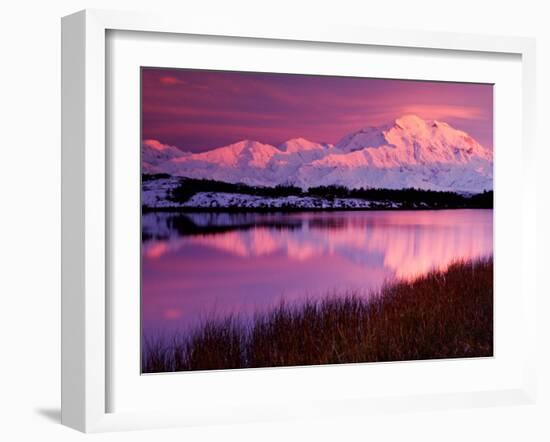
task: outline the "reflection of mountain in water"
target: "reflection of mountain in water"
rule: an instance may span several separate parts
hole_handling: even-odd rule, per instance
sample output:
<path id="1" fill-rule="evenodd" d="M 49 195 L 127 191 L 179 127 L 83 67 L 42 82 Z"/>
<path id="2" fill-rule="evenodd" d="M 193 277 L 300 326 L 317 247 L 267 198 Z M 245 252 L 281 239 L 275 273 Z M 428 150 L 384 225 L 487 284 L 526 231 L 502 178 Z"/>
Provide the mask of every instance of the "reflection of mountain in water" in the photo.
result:
<path id="1" fill-rule="evenodd" d="M 205 213 L 179 214 L 160 212 L 151 212 L 143 215 L 142 220 L 142 235 L 145 242 L 152 239 L 168 239 L 173 237 L 203 234 L 213 234 L 237 230 L 244 230 L 263 227 L 274 229 L 293 229 L 302 227 L 302 221 L 298 218 L 280 215 L 265 215 L 253 213 Z"/>
<path id="2" fill-rule="evenodd" d="M 182 214 L 152 213 L 143 216 L 143 252 L 147 258 L 154 258 L 192 246 L 218 250 L 236 257 L 256 257 L 281 254 L 290 260 L 300 262 L 324 256 L 338 256 L 356 265 L 383 267 L 390 270 L 398 277 L 409 278 L 435 268 L 444 268 L 452 261 L 460 258 L 469 259 L 492 254 L 492 210 L 454 210 L 448 211 L 299 213 L 295 214 L 213 213 Z"/>

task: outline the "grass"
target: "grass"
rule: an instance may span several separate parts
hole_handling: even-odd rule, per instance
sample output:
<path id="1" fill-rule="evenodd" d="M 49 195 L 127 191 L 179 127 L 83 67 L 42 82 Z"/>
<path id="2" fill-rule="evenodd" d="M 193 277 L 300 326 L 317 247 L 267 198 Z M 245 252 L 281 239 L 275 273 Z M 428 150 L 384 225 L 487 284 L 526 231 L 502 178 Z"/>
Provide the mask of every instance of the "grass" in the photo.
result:
<path id="1" fill-rule="evenodd" d="M 351 293 L 296 305 L 281 304 L 272 311 L 259 314 L 247 321 L 237 316 L 208 320 L 188 334 L 175 336 L 168 341 L 164 339 L 146 340 L 143 353 L 142 370 L 147 373 L 177 371 L 331 364 L 493 356 L 493 259 L 489 258 L 466 262 L 455 262 L 445 271 L 433 271 L 412 281 L 401 281 L 384 287 L 367 301 Z"/>

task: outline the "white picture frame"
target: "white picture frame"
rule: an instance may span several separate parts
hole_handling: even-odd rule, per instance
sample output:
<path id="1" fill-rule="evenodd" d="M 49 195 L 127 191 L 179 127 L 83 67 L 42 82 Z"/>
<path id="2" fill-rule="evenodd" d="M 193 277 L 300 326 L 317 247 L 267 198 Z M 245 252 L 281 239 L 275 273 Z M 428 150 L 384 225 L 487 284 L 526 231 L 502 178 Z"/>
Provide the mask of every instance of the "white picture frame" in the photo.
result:
<path id="1" fill-rule="evenodd" d="M 111 388 L 108 373 L 110 358 L 107 331 L 110 315 L 107 289 L 109 257 L 107 244 L 112 240 L 108 226 L 109 189 L 106 121 L 108 116 L 106 70 L 107 61 L 106 36 L 108 31 L 137 31 L 170 34 L 230 37 L 377 46 L 381 48 L 417 48 L 484 53 L 514 54 L 521 57 L 522 91 L 521 151 L 523 184 L 521 188 L 521 296 L 523 315 L 519 320 L 527 335 L 535 334 L 536 294 L 534 271 L 535 247 L 534 229 L 535 219 L 534 166 L 535 46 L 534 39 L 410 31 L 393 32 L 388 30 L 309 25 L 298 28 L 279 24 L 248 23 L 246 27 L 185 17 L 154 16 L 150 14 L 87 10 L 62 18 L 62 346 L 62 423 L 78 430 L 88 432 L 276 419 L 288 417 L 304 417 L 367 413 L 371 411 L 389 411 L 496 405 L 533 402 L 536 394 L 534 339 L 526 340 L 521 383 L 499 389 L 417 395 L 390 395 L 381 397 L 333 398 L 297 401 L 282 406 L 260 407 L 240 404 L 232 412 L 224 413 L 198 411 L 192 415 L 182 411 L 108 412 L 108 394 Z"/>

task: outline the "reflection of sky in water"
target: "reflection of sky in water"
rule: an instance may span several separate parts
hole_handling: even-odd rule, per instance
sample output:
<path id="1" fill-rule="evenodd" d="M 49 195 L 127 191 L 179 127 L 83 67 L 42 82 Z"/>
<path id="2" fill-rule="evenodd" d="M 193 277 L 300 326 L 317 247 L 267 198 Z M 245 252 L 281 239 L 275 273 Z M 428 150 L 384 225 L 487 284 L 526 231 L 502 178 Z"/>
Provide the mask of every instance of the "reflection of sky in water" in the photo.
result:
<path id="1" fill-rule="evenodd" d="M 289 214 L 218 214 L 214 213 L 186 214 L 151 213 L 143 215 L 142 278 L 142 317 L 144 330 L 166 331 L 188 326 L 207 316 L 231 313 L 248 313 L 269 308 L 284 299 L 292 302 L 353 289 L 366 295 L 368 291 L 378 289 L 384 282 L 399 278 L 411 278 L 434 268 L 444 268 L 456 258 L 473 258 L 492 254 L 492 210 L 451 210 L 440 211 L 333 212 Z"/>

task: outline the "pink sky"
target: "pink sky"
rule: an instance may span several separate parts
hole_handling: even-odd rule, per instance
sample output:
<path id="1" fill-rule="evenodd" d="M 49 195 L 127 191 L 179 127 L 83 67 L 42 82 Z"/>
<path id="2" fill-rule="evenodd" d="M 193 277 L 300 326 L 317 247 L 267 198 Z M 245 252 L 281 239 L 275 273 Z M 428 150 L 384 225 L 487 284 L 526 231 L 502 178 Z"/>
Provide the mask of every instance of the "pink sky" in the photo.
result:
<path id="1" fill-rule="evenodd" d="M 155 139 L 188 151 L 199 152 L 246 139 L 277 145 L 291 138 L 302 137 L 315 141 L 334 143 L 347 134 L 365 127 L 387 123 L 404 114 L 413 113 L 423 118 L 441 120 L 467 132 L 488 148 L 493 148 L 493 85 L 401 80 L 389 80 L 345 77 L 173 69 L 142 68 L 142 139 Z"/>

